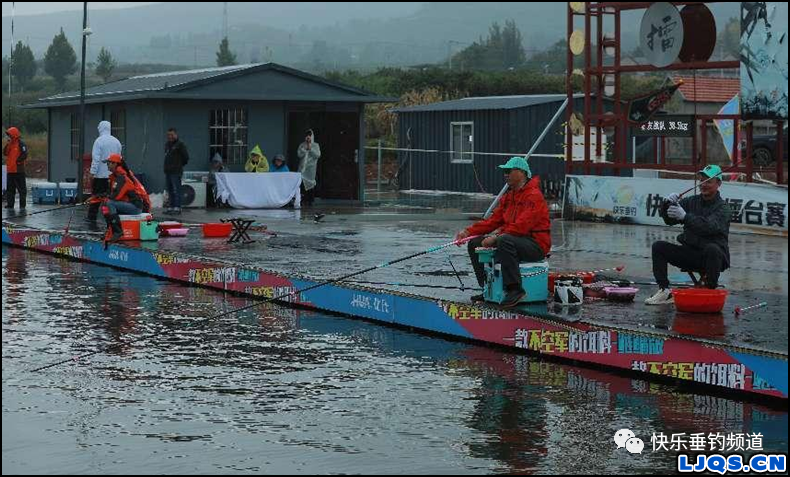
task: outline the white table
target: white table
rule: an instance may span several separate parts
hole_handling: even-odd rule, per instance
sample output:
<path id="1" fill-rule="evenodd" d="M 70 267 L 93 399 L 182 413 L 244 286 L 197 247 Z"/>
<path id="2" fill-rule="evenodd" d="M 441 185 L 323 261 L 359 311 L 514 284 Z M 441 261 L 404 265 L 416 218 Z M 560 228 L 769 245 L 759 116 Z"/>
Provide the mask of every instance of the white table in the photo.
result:
<path id="1" fill-rule="evenodd" d="M 289 172 L 249 173 L 216 173 L 216 194 L 218 199 L 228 203 L 231 207 L 252 209 L 267 208 L 279 208 L 286 205 L 293 199 L 295 208 L 300 208 L 301 196 L 300 188 L 302 177 L 300 173 Z"/>

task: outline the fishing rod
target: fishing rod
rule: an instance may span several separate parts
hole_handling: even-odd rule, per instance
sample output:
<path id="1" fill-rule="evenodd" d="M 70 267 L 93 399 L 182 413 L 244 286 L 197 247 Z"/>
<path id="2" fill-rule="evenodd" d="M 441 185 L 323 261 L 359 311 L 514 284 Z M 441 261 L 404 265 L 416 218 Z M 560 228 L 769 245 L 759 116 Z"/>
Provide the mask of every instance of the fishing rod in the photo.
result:
<path id="1" fill-rule="evenodd" d="M 740 314 L 746 313 L 753 310 L 763 308 L 768 306 L 768 302 L 762 302 L 757 304 L 745 307 L 736 307 L 734 310 L 735 315 L 742 315 Z"/>
<path id="2" fill-rule="evenodd" d="M 608 268 L 596 270 L 587 273 L 596 274 L 597 276 L 597 274 L 605 272 L 610 271 L 622 272 L 625 268 L 625 266 L 623 265 L 618 265 L 620 266 Z"/>
<path id="3" fill-rule="evenodd" d="M 87 201 L 83 202 L 79 202 L 71 204 L 65 206 L 57 207 L 31 213 L 27 213 L 24 215 L 9 217 L 5 219 L 19 219 L 36 215 L 41 214 L 62 210 L 79 207 L 80 206 L 88 205 L 90 203 Z"/>
<path id="4" fill-rule="evenodd" d="M 566 272 L 558 271 L 555 273 L 566 275 L 583 275 L 588 274 L 597 275 L 604 272 L 614 271 L 619 273 L 623 271 L 626 267 L 624 265 L 620 265 L 620 266 L 590 271 L 574 271 Z"/>
<path id="5" fill-rule="evenodd" d="M 370 285 L 390 286 L 401 287 L 408 287 L 432 289 L 465 290 L 480 290 L 483 288 L 477 287 L 472 287 L 464 286 L 464 288 L 457 286 L 450 286 L 427 284 L 412 284 L 406 283 L 384 282 L 379 282 L 355 280 L 347 280 L 343 283 Z"/>
<path id="6" fill-rule="evenodd" d="M 738 162 L 725 169 L 721 171 L 721 173 L 697 183 L 692 187 L 678 194 L 678 199 L 689 193 L 693 191 L 702 185 L 714 179 L 721 179 L 721 176 L 725 173 L 729 173 L 734 169 L 740 166 L 740 163 Z"/>
<path id="7" fill-rule="evenodd" d="M 375 270 L 382 269 L 407 260 L 432 253 L 454 245 L 461 245 L 479 236 L 471 236 L 466 238 L 430 248 L 426 250 L 412 254 L 408 256 L 387 262 L 336 278 L 317 283 L 313 285 L 297 290 L 271 297 L 260 301 L 206 318 L 204 321 L 208 321 L 251 309 L 271 302 L 285 299 L 328 285 L 340 282 Z M 95 355 L 104 353 L 120 346 L 125 346 L 142 340 L 146 337 L 141 337 L 121 343 L 115 343 L 94 351 L 70 358 L 51 363 L 31 370 L 31 372 L 38 372 L 71 362 L 75 362 Z"/>
<path id="8" fill-rule="evenodd" d="M 66 227 L 64 231 L 64 236 L 68 236 L 70 227 L 73 219 L 74 217 L 74 213 L 75 209 L 72 209 L 71 214 L 67 223 Z"/>

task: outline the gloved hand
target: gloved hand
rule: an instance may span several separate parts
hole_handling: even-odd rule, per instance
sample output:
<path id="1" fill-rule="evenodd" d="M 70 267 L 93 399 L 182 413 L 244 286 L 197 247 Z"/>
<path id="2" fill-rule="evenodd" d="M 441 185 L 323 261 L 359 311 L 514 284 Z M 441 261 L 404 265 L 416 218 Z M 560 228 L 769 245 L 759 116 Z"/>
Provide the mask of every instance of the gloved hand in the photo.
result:
<path id="1" fill-rule="evenodd" d="M 686 211 L 679 205 L 673 205 L 668 208 L 667 213 L 668 217 L 678 221 L 683 222 L 686 215 Z"/>
<path id="2" fill-rule="evenodd" d="M 675 193 L 672 193 L 665 199 L 669 202 L 675 204 L 677 204 L 680 198 L 679 194 Z"/>

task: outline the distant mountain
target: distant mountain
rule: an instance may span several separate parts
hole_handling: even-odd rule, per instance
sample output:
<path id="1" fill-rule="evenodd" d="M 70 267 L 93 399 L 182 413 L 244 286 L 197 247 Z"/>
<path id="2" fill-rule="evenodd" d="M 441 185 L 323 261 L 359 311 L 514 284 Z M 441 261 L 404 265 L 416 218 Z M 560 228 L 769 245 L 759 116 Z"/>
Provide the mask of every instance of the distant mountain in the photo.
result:
<path id="1" fill-rule="evenodd" d="M 528 55 L 544 50 L 565 37 L 565 2 L 458 2 L 350 3 L 334 2 L 270 3 L 230 2 L 229 7 L 230 43 L 240 62 L 273 61 L 308 69 L 361 68 L 414 65 L 441 62 L 486 34 L 492 22 L 513 19 L 521 30 Z M 164 63 L 188 66 L 212 65 L 222 32 L 222 2 L 165 3 L 118 10 L 99 10 L 91 12 L 90 58 L 95 57 L 101 47 L 108 47 L 121 62 Z M 62 12 L 55 14 L 16 17 L 16 37 L 29 43 L 39 59 L 61 26 L 77 50 L 82 16 L 79 12 Z M 624 50 L 629 52 L 635 45 L 642 11 L 625 14 L 622 22 Z M 738 16 L 739 3 L 715 3 L 710 6 L 722 27 L 728 18 Z M 10 17 L 3 17 L 3 56 L 8 54 Z M 778 22 L 787 23 L 786 6 L 784 16 Z"/>
<path id="2" fill-rule="evenodd" d="M 103 45 L 107 47 L 123 61 L 144 61 L 150 53 L 147 49 L 152 42 L 168 35 L 178 43 L 203 48 L 209 39 L 212 47 L 219 43 L 223 25 L 223 2 L 169 2 L 116 10 L 94 10 L 89 13 L 89 22 L 93 32 L 89 42 L 95 56 Z M 415 12 L 422 6 L 423 2 L 384 3 L 362 2 L 229 2 L 228 14 L 232 40 L 233 29 L 240 25 L 254 26 L 265 36 L 271 36 L 287 43 L 289 31 L 296 36 L 307 29 L 341 24 L 356 19 L 364 20 L 389 18 Z M 49 14 L 17 16 L 15 20 L 15 39 L 29 42 L 37 57 L 42 55 L 61 26 L 76 49 L 79 41 L 82 22 L 82 12 L 70 11 Z M 7 57 L 9 50 L 11 17 L 5 15 L 2 19 L 3 38 L 2 54 Z M 184 51 L 173 51 L 180 57 L 173 59 L 180 63 L 191 64 L 195 58 Z M 213 51 L 200 57 L 212 58 Z"/>

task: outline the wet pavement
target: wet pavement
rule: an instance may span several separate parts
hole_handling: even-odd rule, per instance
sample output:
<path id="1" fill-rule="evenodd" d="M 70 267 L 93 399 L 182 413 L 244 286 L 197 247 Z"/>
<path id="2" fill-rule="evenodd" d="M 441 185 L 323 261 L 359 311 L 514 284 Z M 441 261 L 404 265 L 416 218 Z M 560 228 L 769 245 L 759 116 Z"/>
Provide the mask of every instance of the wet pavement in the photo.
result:
<path id="1" fill-rule="evenodd" d="M 622 274 L 608 273 L 638 282 L 640 291 L 633 305 L 594 301 L 574 310 L 542 309 L 570 318 L 692 336 L 787 353 L 788 265 L 787 238 L 730 234 L 732 268 L 722 275 L 721 281 L 731 293 L 722 314 L 696 315 L 677 313 L 673 307 L 646 307 L 642 301 L 653 292 L 650 247 L 655 240 L 674 240 L 680 228 L 564 222 L 558 219 L 552 222 L 553 253 L 549 261 L 552 271 L 581 271 L 626 266 Z M 316 279 L 329 279 L 421 251 L 452 240 L 455 233 L 479 217 L 469 207 L 443 203 L 445 208 L 418 206 L 360 208 L 335 206 L 297 210 L 240 211 L 187 209 L 176 220 L 197 224 L 238 216 L 253 219 L 277 236 L 253 232 L 254 244 L 229 244 L 223 239 L 204 239 L 199 228 L 193 228 L 187 238 L 165 238 L 156 243 L 132 243 L 145 248 L 174 251 L 257 267 L 289 275 L 295 274 Z M 450 247 L 439 252 L 368 273 L 352 280 L 371 287 L 451 300 L 467 300 L 477 287 L 465 248 Z M 84 230 L 81 210 L 73 214 L 68 209 L 12 221 L 41 229 L 64 230 L 71 219 L 71 232 Z M 765 301 L 769 305 L 765 308 L 737 317 L 732 310 Z M 671 281 L 688 282 L 688 277 L 676 269 L 670 268 Z M 317 213 L 326 214 L 319 223 L 313 219 Z M 167 219 L 156 211 L 157 220 Z"/>
<path id="2" fill-rule="evenodd" d="M 89 264 L 70 261 L 4 246 L 2 256 L 3 473 L 90 473 L 111 474 L 214 473 L 355 473 L 446 474 L 517 473 L 651 474 L 675 473 L 675 452 L 653 451 L 649 440 L 655 433 L 760 433 L 765 451 L 788 453 L 788 413 L 737 400 L 682 392 L 669 386 L 548 362 L 534 358 L 397 330 L 360 321 L 267 305 L 207 323 L 204 318 L 248 304 L 245 299 Z M 646 443 L 642 455 L 633 455 L 615 447 L 612 436 L 620 428 L 629 428 Z M 34 374 L 34 367 L 117 343 L 112 352 Z M 356 225 L 361 234 L 386 234 L 386 225 L 372 221 Z M 443 229 L 414 231 L 420 242 L 442 241 Z M 313 225 L 279 219 L 282 230 Z M 328 231 L 349 227 L 327 221 Z M 365 251 L 356 239 L 344 246 Z M 283 246 L 277 263 L 284 268 Z M 274 238 L 256 247 L 272 246 Z M 398 247 L 385 254 L 400 255 Z"/>

